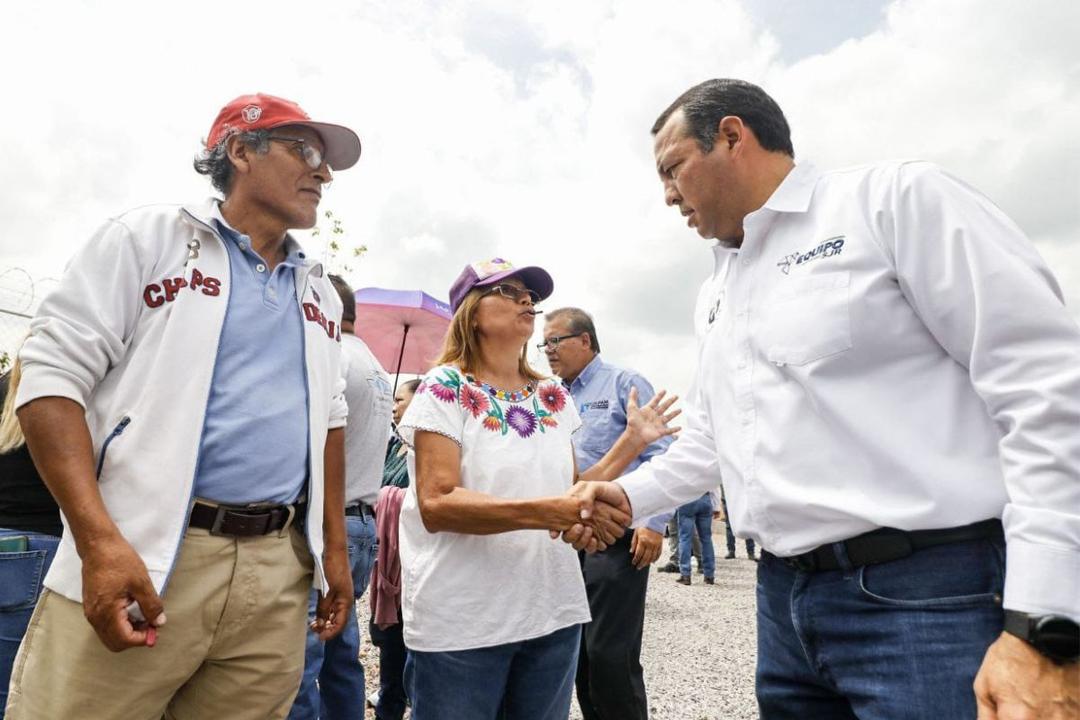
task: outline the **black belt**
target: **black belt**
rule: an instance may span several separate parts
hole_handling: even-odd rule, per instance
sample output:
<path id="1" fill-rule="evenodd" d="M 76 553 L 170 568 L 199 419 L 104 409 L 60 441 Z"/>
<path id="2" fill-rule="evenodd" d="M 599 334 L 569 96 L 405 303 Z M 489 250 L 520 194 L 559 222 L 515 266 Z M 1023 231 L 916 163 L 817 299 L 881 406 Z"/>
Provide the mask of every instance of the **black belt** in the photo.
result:
<path id="1" fill-rule="evenodd" d="M 238 536 L 257 536 L 283 531 L 303 516 L 305 506 L 301 504 L 283 505 L 232 506 L 222 505 L 211 505 L 196 500 L 190 516 L 189 526 L 208 530 L 213 535 Z"/>
<path id="2" fill-rule="evenodd" d="M 347 506 L 344 511 L 346 516 L 359 516 L 357 517 L 367 516 L 373 518 L 375 517 L 375 512 L 374 507 L 361 501 L 353 505 Z"/>
<path id="3" fill-rule="evenodd" d="M 837 545 L 843 546 L 850 564 L 856 567 L 883 563 L 907 557 L 919 549 L 945 544 L 1004 536 L 1000 519 L 993 518 L 961 527 L 931 530 L 905 531 L 892 528 L 881 528 L 844 541 L 823 545 L 810 551 L 794 556 L 777 558 L 793 569 L 809 572 L 838 570 L 843 569 L 833 547 Z"/>

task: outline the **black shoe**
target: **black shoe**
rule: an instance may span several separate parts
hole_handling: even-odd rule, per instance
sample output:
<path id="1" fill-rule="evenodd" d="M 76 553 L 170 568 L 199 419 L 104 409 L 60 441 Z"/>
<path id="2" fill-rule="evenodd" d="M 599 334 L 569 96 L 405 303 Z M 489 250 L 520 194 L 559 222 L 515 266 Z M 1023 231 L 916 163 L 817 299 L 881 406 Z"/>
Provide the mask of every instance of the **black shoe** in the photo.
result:
<path id="1" fill-rule="evenodd" d="M 691 583 L 691 579 L 689 575 L 681 575 L 676 581 L 677 583 L 689 586 Z"/>
<path id="2" fill-rule="evenodd" d="M 713 577 L 705 577 L 704 579 L 704 583 L 708 585 L 714 585 L 715 583 L 715 578 Z"/>
<path id="3" fill-rule="evenodd" d="M 756 561 L 758 560 L 753 551 L 748 550 L 747 553 L 747 558 Z"/>
<path id="4" fill-rule="evenodd" d="M 700 566 L 699 565 L 696 571 L 697 574 L 703 574 L 704 572 L 702 567 Z"/>
<path id="5" fill-rule="evenodd" d="M 726 555 L 725 554 L 725 559 L 734 559 L 735 555 L 734 551 L 728 551 Z"/>
<path id="6" fill-rule="evenodd" d="M 665 565 L 657 568 L 657 572 L 664 573 L 674 573 L 679 572 L 679 568 L 677 564 L 672 562 L 669 562 Z"/>

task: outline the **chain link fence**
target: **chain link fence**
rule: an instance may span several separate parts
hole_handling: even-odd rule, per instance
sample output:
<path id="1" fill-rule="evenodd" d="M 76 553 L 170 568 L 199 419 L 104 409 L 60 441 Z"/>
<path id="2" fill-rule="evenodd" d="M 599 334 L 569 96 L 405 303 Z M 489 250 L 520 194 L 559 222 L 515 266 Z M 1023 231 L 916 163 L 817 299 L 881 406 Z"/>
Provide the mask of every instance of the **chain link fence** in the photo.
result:
<path id="1" fill-rule="evenodd" d="M 0 268 L 0 372 L 6 371 L 10 366 L 27 333 L 30 321 L 42 298 L 56 282 L 50 278 L 35 280 L 26 270 L 16 267 Z"/>

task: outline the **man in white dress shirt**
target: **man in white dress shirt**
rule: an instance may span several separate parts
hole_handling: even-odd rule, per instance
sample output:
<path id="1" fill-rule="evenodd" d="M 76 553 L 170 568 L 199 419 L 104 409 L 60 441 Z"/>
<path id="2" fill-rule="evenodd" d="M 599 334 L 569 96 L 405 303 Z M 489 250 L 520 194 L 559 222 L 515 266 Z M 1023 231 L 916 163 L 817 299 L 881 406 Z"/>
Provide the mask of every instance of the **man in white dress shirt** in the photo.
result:
<path id="1" fill-rule="evenodd" d="M 1080 711 L 1080 665 L 1076 662 L 1080 613 L 1080 331 L 1064 306 L 1059 286 L 1027 238 L 993 203 L 962 182 L 926 162 L 894 162 L 825 173 L 795 161 L 787 122 L 777 104 L 759 87 L 739 80 L 710 80 L 683 93 L 654 123 L 654 153 L 667 200 L 703 238 L 714 239 L 715 272 L 702 288 L 695 318 L 700 345 L 699 369 L 683 432 L 667 453 L 617 481 L 574 489 L 631 511 L 636 520 L 695 498 L 724 478 L 731 523 L 739 536 L 754 539 L 765 549 L 758 572 L 758 699 L 762 718 L 1002 718 L 1075 718 Z M 564 538 L 581 545 L 584 533 L 574 530 Z"/>

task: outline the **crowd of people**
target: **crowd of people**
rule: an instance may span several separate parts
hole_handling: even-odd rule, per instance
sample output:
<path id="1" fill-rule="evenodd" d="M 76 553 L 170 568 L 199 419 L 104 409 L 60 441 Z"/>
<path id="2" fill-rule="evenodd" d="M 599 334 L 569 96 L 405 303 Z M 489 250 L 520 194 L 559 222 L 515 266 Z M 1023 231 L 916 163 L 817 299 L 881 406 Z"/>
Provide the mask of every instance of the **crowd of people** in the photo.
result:
<path id="1" fill-rule="evenodd" d="M 665 199 L 713 246 L 714 266 L 694 309 L 699 369 L 682 411 L 638 373 L 606 362 L 593 316 L 577 306 L 547 312 L 541 333 L 550 375 L 530 366 L 527 349 L 555 280 L 540 266 L 517 267 L 501 258 L 468 262 L 449 289 L 452 317 L 443 348 L 423 377 L 397 386 L 359 338 L 353 289 L 307 256 L 288 230 L 313 227 L 324 186 L 361 157 L 360 139 L 345 126 L 313 121 L 296 103 L 268 95 L 240 96 L 221 109 L 194 164 L 222 196 L 196 205 L 144 207 L 109 219 L 72 258 L 57 289 L 42 302 L 6 383 L 0 437 L 0 678 L 8 720 L 361 717 L 366 701 L 388 718 L 494 720 L 565 720 L 575 694 L 585 720 L 649 718 L 640 657 L 649 566 L 661 557 L 665 527 L 678 537 L 677 582 L 690 585 L 693 554 L 706 583 L 716 582 L 712 522 L 720 511 L 757 564 L 757 700 L 762 718 L 1076 718 L 1080 711 L 1080 333 L 1049 270 L 1017 226 L 981 194 L 927 162 L 884 163 L 828 173 L 795 161 L 788 123 L 772 97 L 744 80 L 710 80 L 684 92 L 655 120 L 653 148 Z M 367 699 L 359 649 L 363 625 L 379 650 L 379 691 Z"/>

